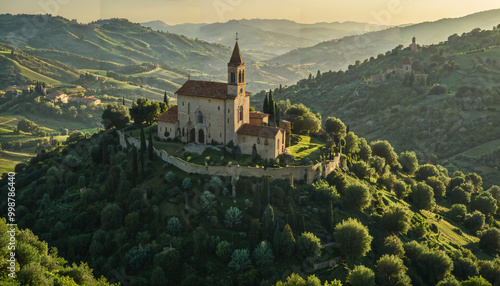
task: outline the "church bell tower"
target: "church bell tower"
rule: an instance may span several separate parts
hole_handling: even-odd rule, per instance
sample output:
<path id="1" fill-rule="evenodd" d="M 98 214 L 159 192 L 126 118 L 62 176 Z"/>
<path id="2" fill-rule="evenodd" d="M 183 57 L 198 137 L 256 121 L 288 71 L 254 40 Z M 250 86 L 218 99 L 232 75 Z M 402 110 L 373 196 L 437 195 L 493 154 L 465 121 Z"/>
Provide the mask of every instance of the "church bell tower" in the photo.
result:
<path id="1" fill-rule="evenodd" d="M 236 34 L 236 42 L 233 51 L 232 55 L 228 64 L 228 95 L 234 96 L 236 97 L 241 96 L 245 96 L 245 64 L 242 60 L 241 54 L 238 43 L 238 34 Z"/>

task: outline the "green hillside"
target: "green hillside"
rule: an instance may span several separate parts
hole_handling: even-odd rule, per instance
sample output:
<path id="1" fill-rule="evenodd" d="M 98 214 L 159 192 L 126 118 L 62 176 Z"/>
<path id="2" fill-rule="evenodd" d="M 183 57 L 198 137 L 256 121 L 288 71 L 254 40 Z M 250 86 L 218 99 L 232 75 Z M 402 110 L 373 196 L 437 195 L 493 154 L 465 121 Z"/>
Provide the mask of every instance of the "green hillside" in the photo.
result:
<path id="1" fill-rule="evenodd" d="M 327 72 L 300 81 L 294 85 L 274 94 L 276 100 L 289 100 L 293 103 L 303 103 L 311 106 L 314 111 L 322 114 L 323 120 L 329 116 L 338 117 L 350 125 L 351 129 L 370 140 L 385 139 L 390 140 L 398 152 L 409 150 L 415 150 L 421 162 L 438 162 L 453 170 L 460 169 L 481 173 L 489 183 L 497 183 L 500 165 L 498 142 L 500 131 L 500 46 L 500 29 L 484 30 L 476 29 L 461 36 L 453 35 L 443 44 L 426 46 L 420 52 L 414 53 L 399 46 L 377 57 L 351 63 L 347 71 Z M 401 77 L 380 82 L 369 80 L 390 69 L 401 68 L 404 58 L 410 58 L 413 68 L 419 73 L 428 74 L 427 84 L 423 85 L 415 81 L 410 84 L 410 77 Z M 261 91 L 254 99 L 254 106 L 260 107 L 264 96 Z"/>

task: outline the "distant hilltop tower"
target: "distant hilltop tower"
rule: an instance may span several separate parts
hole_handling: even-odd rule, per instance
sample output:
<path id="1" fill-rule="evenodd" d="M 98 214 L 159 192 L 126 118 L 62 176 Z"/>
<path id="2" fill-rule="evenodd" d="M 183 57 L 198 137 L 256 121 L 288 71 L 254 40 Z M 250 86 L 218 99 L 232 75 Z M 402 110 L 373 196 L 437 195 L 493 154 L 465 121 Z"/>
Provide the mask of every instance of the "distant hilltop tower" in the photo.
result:
<path id="1" fill-rule="evenodd" d="M 412 39 L 412 43 L 409 45 L 411 52 L 417 52 L 418 50 L 418 48 L 416 43 L 416 39 L 414 36 Z"/>

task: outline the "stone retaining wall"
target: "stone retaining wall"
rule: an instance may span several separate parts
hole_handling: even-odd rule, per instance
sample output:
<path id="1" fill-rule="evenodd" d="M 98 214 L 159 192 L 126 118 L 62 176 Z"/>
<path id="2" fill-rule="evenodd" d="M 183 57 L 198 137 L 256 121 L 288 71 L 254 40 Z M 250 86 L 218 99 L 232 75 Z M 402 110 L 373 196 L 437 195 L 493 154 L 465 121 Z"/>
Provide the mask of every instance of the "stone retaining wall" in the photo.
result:
<path id="1" fill-rule="evenodd" d="M 293 184 L 293 179 L 304 180 L 310 185 L 316 179 L 326 176 L 335 169 L 339 167 L 340 161 L 340 157 L 338 156 L 331 160 L 321 162 L 314 165 L 306 166 L 294 166 L 275 168 L 252 167 L 235 165 L 227 166 L 205 166 L 193 164 L 185 161 L 179 158 L 168 155 L 164 150 L 158 150 L 154 148 L 154 153 L 164 161 L 188 173 L 194 173 L 207 175 L 226 176 L 234 177 L 235 176 L 261 177 L 270 175 L 274 178 L 290 179 Z M 140 140 L 136 138 L 132 138 L 123 134 L 117 130 L 120 140 L 120 146 L 127 148 L 127 143 L 135 145 L 139 150 L 140 146 Z M 149 145 L 148 140 L 145 145 Z"/>

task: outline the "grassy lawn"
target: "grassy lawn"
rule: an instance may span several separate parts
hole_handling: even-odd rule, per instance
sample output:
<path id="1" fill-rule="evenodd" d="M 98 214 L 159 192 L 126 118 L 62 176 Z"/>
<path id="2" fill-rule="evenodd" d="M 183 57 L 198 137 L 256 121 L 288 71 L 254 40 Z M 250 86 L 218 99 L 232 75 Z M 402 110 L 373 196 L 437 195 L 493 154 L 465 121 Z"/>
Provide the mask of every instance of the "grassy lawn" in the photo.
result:
<path id="1" fill-rule="evenodd" d="M 34 156 L 34 154 L 20 153 L 13 152 L 7 151 L 3 150 L 5 151 L 0 151 L 0 174 L 14 171 L 15 166 L 21 162 L 25 162 L 29 159 Z"/>
<path id="2" fill-rule="evenodd" d="M 295 161 L 299 161 L 307 157 L 313 161 L 320 161 L 320 152 L 319 148 L 325 145 L 320 141 L 315 138 L 310 138 L 312 137 L 301 135 L 297 135 L 301 137 L 301 141 L 297 144 L 290 147 L 289 149 L 291 154 L 295 156 Z"/>

